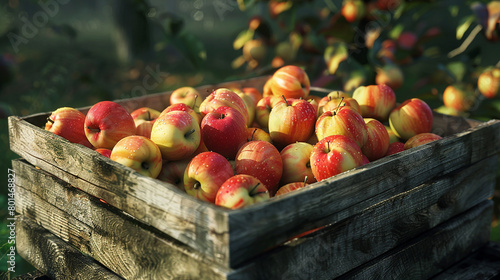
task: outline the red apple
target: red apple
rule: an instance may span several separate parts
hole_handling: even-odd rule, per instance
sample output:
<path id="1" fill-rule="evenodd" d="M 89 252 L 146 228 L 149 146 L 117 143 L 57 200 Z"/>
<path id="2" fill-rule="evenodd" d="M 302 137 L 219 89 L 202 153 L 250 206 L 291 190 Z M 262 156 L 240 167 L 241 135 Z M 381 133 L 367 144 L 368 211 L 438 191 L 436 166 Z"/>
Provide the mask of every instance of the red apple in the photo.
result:
<path id="1" fill-rule="evenodd" d="M 201 139 L 201 134 L 200 127 L 196 120 L 188 113 L 184 111 L 173 111 L 165 114 L 156 120 L 153 126 L 151 134 L 151 140 L 158 145 L 164 159 L 170 161 L 185 159 L 191 156 L 199 146 Z"/>
<path id="2" fill-rule="evenodd" d="M 418 36 L 413 32 L 409 31 L 405 31 L 401 32 L 396 41 L 398 45 L 398 47 L 402 49 L 402 50 L 409 51 L 415 49 L 417 45 L 418 40 Z"/>
<path id="3" fill-rule="evenodd" d="M 95 150 L 95 151 L 108 158 L 110 158 L 112 150 L 103 148 L 98 148 L 96 149 Z"/>
<path id="4" fill-rule="evenodd" d="M 284 95 L 286 99 L 287 98 L 301 98 L 306 99 L 309 94 L 310 88 L 310 81 L 308 76 L 306 72 L 301 68 L 297 66 L 292 65 L 288 65 L 282 67 L 275 71 L 272 77 L 271 76 L 272 82 L 270 86 L 272 93 L 276 96 L 280 96 Z"/>
<path id="5" fill-rule="evenodd" d="M 291 182 L 279 188 L 275 195 L 275 196 L 279 196 L 293 191 L 304 187 L 308 185 L 307 183 L 303 182 Z"/>
<path id="6" fill-rule="evenodd" d="M 215 110 L 209 112 L 203 119 L 201 125 L 201 132 L 203 140 L 208 150 L 219 153 L 229 159 L 234 159 L 241 145 L 247 141 L 247 128 L 245 119 L 240 112 L 233 108 L 225 106 L 216 108 Z"/>
<path id="7" fill-rule="evenodd" d="M 266 186 L 256 178 L 253 176 L 243 174 L 239 174 L 232 177 L 225 181 L 218 190 L 215 201 L 216 205 L 232 209 L 238 209 L 263 201 L 268 200 L 270 197 Z"/>
<path id="8" fill-rule="evenodd" d="M 242 90 L 243 93 L 249 95 L 252 99 L 254 103 L 255 107 L 256 106 L 259 100 L 263 98 L 263 97 L 260 91 L 254 87 L 243 87 Z"/>
<path id="9" fill-rule="evenodd" d="M 163 160 L 162 168 L 157 178 L 157 179 L 171 184 L 175 186 L 184 192 L 184 173 L 190 160 L 186 159 L 182 160 L 174 161 L 169 161 Z"/>
<path id="10" fill-rule="evenodd" d="M 447 86 L 444 91 L 442 96 L 444 105 L 449 108 L 452 108 L 460 112 L 464 112 L 469 110 L 473 106 L 475 99 L 474 93 L 472 89 L 466 87 L 466 85 L 457 83 L 452 85 Z"/>
<path id="11" fill-rule="evenodd" d="M 348 22 L 354 22 L 364 17 L 365 11 L 365 4 L 360 0 L 348 0 L 344 2 L 342 6 L 341 13 L 345 18 Z"/>
<path id="12" fill-rule="evenodd" d="M 311 157 L 310 159 L 312 171 L 317 181 L 320 181 L 354 168 L 361 166 L 363 164 L 362 157 L 362 152 L 357 143 L 350 138 L 342 135 L 331 135 L 319 141 L 314 147 L 311 153 Z"/>
<path id="13" fill-rule="evenodd" d="M 269 133 L 273 144 L 279 149 L 283 149 L 286 145 L 297 142 L 304 142 L 308 140 L 314 132 L 314 127 L 316 120 L 316 110 L 308 101 L 301 99 L 295 99 L 288 101 L 283 96 L 284 100 L 275 105 L 272 109 L 269 116 Z"/>
<path id="14" fill-rule="evenodd" d="M 96 148 L 105 148 L 112 149 L 116 143 L 124 137 L 134 135 L 136 132 L 136 126 L 132 116 L 128 113 L 126 109 L 117 103 L 110 101 L 101 101 L 92 106 L 87 113 L 85 120 L 85 133 L 90 143 Z"/>
<path id="15" fill-rule="evenodd" d="M 310 158 L 313 147 L 314 146 L 310 144 L 305 142 L 298 142 L 287 145 L 280 153 L 283 165 L 283 172 L 281 178 L 280 184 L 283 185 L 290 183 L 297 182 L 303 182 L 305 177 L 307 177 L 306 183 L 312 184 L 317 180 L 314 177 L 310 164 Z"/>
<path id="16" fill-rule="evenodd" d="M 187 86 L 183 87 L 178 88 L 171 93 L 170 98 L 170 103 L 171 105 L 176 104 L 185 104 L 195 111 L 197 113 L 201 112 L 200 111 L 200 106 L 203 100 L 199 93 L 195 88 Z"/>
<path id="17" fill-rule="evenodd" d="M 499 94 L 500 90 L 500 68 L 491 68 L 493 69 L 488 69 L 481 73 L 478 78 L 477 85 L 479 92 L 485 97 L 490 99 L 495 97 Z"/>
<path id="18" fill-rule="evenodd" d="M 200 111 L 202 118 L 210 112 L 214 110 L 219 107 L 225 106 L 230 107 L 240 112 L 244 119 L 246 125 L 249 119 L 247 107 L 244 100 L 234 92 L 226 88 L 219 88 L 211 93 L 211 94 L 204 99 L 200 106 Z"/>
<path id="19" fill-rule="evenodd" d="M 357 101 L 360 106 L 361 110 L 361 116 L 368 118 L 374 118 L 380 121 L 386 121 L 391 111 L 396 105 L 396 97 L 394 91 L 388 85 L 383 84 L 381 85 L 376 85 L 362 86 L 357 88 L 353 93 L 353 98 Z"/>
<path id="20" fill-rule="evenodd" d="M 368 134 L 368 139 L 364 146 L 361 149 L 363 153 L 368 159 L 371 162 L 384 157 L 388 149 L 389 145 L 389 135 L 384 125 L 379 121 L 375 119 L 369 118 L 365 118 L 366 127 Z"/>
<path id="21" fill-rule="evenodd" d="M 111 152 L 110 159 L 133 169 L 143 175 L 156 178 L 160 172 L 162 167 L 162 156 L 160 150 L 156 144 L 148 138 L 143 136 L 133 135 L 121 139 L 120 141 L 116 143 Z"/>
<path id="22" fill-rule="evenodd" d="M 280 153 L 271 143 L 264 141 L 250 141 L 242 145 L 237 154 L 235 160 L 235 166 L 236 174 L 245 174 L 254 176 L 262 182 L 268 189 L 271 196 L 276 192 L 283 172 L 283 165 Z"/>
<path id="23" fill-rule="evenodd" d="M 315 132 L 318 139 L 320 141 L 324 138 L 331 135 L 344 135 L 354 140 L 360 148 L 364 146 L 368 139 L 368 136 L 365 122 L 362 116 L 350 107 L 344 106 L 340 106 L 339 108 L 333 111 L 327 111 L 318 118 L 315 125 Z"/>
<path id="24" fill-rule="evenodd" d="M 186 193 L 201 200 L 214 203 L 217 192 L 222 184 L 228 179 L 234 175 L 234 173 L 231 165 L 227 159 L 221 155 L 215 152 L 203 152 L 194 157 L 191 160 L 185 170 L 183 182 Z"/>
<path id="25" fill-rule="evenodd" d="M 400 142 L 394 142 L 390 144 L 389 147 L 385 156 L 387 156 L 398 153 L 405 150 L 404 147 L 404 143 Z"/>
<path id="26" fill-rule="evenodd" d="M 81 112 L 76 109 L 69 107 L 61 107 L 54 111 L 47 119 L 45 126 L 45 130 L 49 131 L 64 138 L 70 142 L 75 143 L 81 144 L 89 148 L 93 147 L 91 143 L 87 139 L 84 128 L 85 120 L 85 115 Z"/>
<path id="27" fill-rule="evenodd" d="M 136 135 L 144 136 L 145 137 L 150 138 L 151 132 L 152 127 L 155 121 L 159 116 L 160 112 L 154 109 L 147 107 L 142 107 L 135 110 L 131 113 L 132 118 L 133 118 L 136 125 Z"/>
<path id="28" fill-rule="evenodd" d="M 422 133 L 431 132 L 433 121 L 433 115 L 432 111 L 425 101 L 417 98 L 412 98 L 405 101 L 392 111 L 389 118 L 389 123 L 391 128 L 398 137 L 404 140 L 408 139 L 415 135 Z"/>
<path id="29" fill-rule="evenodd" d="M 327 111 L 331 111 L 336 109 L 340 106 L 346 106 L 350 107 L 360 114 L 361 114 L 361 109 L 358 103 L 355 99 L 350 97 L 346 97 L 334 98 L 330 96 L 326 96 L 326 97 L 322 99 L 321 104 L 318 108 L 318 117 L 322 114 Z"/>
<path id="30" fill-rule="evenodd" d="M 420 133 L 416 135 L 407 140 L 404 145 L 404 149 L 406 150 L 422 145 L 427 144 L 427 143 L 442 139 L 442 137 L 436 134 L 432 133 Z"/>

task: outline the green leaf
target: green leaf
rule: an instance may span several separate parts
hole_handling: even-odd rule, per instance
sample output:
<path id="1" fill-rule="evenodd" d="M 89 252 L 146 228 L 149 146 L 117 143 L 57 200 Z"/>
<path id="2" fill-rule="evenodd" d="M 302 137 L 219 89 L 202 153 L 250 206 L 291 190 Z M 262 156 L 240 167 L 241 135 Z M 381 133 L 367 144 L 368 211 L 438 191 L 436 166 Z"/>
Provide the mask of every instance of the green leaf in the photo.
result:
<path id="1" fill-rule="evenodd" d="M 238 5 L 240 10 L 243 11 L 244 11 L 248 8 L 252 6 L 256 3 L 256 0 L 237 0 Z"/>
<path id="2" fill-rule="evenodd" d="M 465 33 L 469 28 L 472 23 L 475 19 L 475 15 L 471 15 L 460 19 L 459 24 L 456 31 L 456 36 L 457 40 L 463 39 L 462 38 Z"/>
<path id="3" fill-rule="evenodd" d="M 244 30 L 239 33 L 233 43 L 233 47 L 236 51 L 237 50 L 243 47 L 245 43 L 253 39 L 254 33 L 254 31 L 250 29 L 246 29 L 248 30 Z"/>

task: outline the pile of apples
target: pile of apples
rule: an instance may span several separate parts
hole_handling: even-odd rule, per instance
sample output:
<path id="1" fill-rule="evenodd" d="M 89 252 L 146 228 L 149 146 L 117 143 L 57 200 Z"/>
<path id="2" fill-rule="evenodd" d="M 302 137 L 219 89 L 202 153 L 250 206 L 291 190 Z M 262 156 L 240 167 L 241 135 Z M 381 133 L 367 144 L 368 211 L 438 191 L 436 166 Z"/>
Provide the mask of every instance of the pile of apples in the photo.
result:
<path id="1" fill-rule="evenodd" d="M 181 87 L 171 93 L 169 106 L 161 112 L 145 107 L 129 112 L 119 104 L 111 101 L 98 102 L 90 108 L 86 115 L 76 109 L 67 107 L 56 109 L 48 119 L 45 129 L 63 137 L 70 141 L 91 148 L 114 161 L 129 167 L 144 175 L 174 184 L 191 196 L 224 207 L 236 209 L 286 193 L 395 153 L 442 138 L 431 132 L 433 117 L 430 107 L 423 100 L 412 98 L 397 105 L 394 91 L 386 84 L 362 86 L 353 91 L 352 95 L 337 90 L 323 97 L 311 94 L 308 75 L 300 67 L 289 65 L 278 69 L 266 82 L 262 92 L 254 88 L 217 88 L 204 99 L 193 87 Z"/>

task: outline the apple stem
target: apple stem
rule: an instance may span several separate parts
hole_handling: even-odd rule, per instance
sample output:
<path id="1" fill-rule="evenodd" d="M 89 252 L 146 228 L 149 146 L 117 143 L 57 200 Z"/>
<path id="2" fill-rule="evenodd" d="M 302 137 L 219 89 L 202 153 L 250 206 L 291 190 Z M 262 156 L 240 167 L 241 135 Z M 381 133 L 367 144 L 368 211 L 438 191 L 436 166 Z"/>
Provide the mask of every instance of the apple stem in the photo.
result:
<path id="1" fill-rule="evenodd" d="M 150 111 L 147 111 L 148 115 L 147 120 L 150 121 L 151 121 L 151 116 Z"/>
<path id="2" fill-rule="evenodd" d="M 192 129 L 185 134 L 184 137 L 187 138 L 188 137 L 195 132 L 195 129 L 194 128 Z"/>
<path id="3" fill-rule="evenodd" d="M 257 128 L 255 128 L 252 133 L 251 137 L 248 139 L 246 140 L 249 141 L 253 141 L 254 137 L 255 132 L 256 134 Z"/>
<path id="4" fill-rule="evenodd" d="M 284 95 L 282 95 L 283 100 L 284 100 L 286 105 L 289 106 L 289 105 Z"/>
<path id="5" fill-rule="evenodd" d="M 196 107 L 196 101 L 198 97 L 198 95 L 195 95 L 193 107 L 193 111 Z"/>
<path id="6" fill-rule="evenodd" d="M 55 122 L 49 117 L 47 117 L 47 121 L 53 124 Z"/>
<path id="7" fill-rule="evenodd" d="M 260 184 L 260 182 L 259 182 L 253 187 L 252 188 L 250 191 L 250 193 L 251 195 Z"/>
<path id="8" fill-rule="evenodd" d="M 88 127 L 86 128 L 92 132 L 97 133 L 101 131 L 100 128 L 91 128 L 90 126 L 86 126 Z"/>
<path id="9" fill-rule="evenodd" d="M 149 163 L 145 162 L 142 162 L 141 164 L 141 168 L 145 169 L 149 169 Z"/>
<path id="10" fill-rule="evenodd" d="M 201 183 L 198 181 L 197 180 L 194 184 L 194 186 L 193 186 L 195 190 L 202 188 L 201 187 Z"/>
<path id="11" fill-rule="evenodd" d="M 304 184 L 307 184 L 308 176 L 306 175 L 304 180 Z"/>
<path id="12" fill-rule="evenodd" d="M 342 97 L 340 102 L 339 103 L 338 107 L 334 110 L 334 115 L 336 115 L 336 114 L 340 108 L 344 99 L 344 97 Z"/>

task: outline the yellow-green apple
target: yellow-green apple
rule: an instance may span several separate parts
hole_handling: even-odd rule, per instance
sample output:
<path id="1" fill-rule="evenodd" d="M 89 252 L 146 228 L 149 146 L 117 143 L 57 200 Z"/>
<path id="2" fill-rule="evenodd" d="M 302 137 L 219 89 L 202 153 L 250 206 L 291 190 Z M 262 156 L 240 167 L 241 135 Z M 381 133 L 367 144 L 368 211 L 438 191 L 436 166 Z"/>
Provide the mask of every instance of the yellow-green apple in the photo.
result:
<path id="1" fill-rule="evenodd" d="M 389 144 L 391 144 L 395 142 L 400 142 L 400 140 L 396 134 L 392 129 L 390 126 L 386 125 L 384 125 L 388 133 L 389 137 Z"/>
<path id="2" fill-rule="evenodd" d="M 122 106 L 112 101 L 102 101 L 93 105 L 89 110 L 86 115 L 84 127 L 85 133 L 88 140 L 95 148 L 105 148 L 112 149 L 116 143 L 124 137 L 134 135 L 136 132 L 136 125 L 130 113 Z"/>
<path id="3" fill-rule="evenodd" d="M 203 201 L 214 203 L 217 192 L 222 184 L 231 177 L 235 175 L 231 165 L 227 159 L 218 153 L 209 151 L 201 153 L 192 158 L 184 172 L 184 178 L 183 180 L 186 193 Z"/>
<path id="4" fill-rule="evenodd" d="M 389 146 L 389 135 L 384 125 L 379 121 L 375 119 L 371 118 L 365 118 L 366 127 L 368 135 L 368 139 L 364 146 L 361 149 L 363 153 L 368 159 L 370 161 L 374 161 L 381 158 L 385 156 Z"/>
<path id="5" fill-rule="evenodd" d="M 255 120 L 258 125 L 262 128 L 267 129 L 269 124 L 269 116 L 272 109 L 278 102 L 283 100 L 279 97 L 275 96 L 270 95 L 272 96 L 266 96 L 259 100 L 256 106 L 255 113 Z"/>
<path id="6" fill-rule="evenodd" d="M 178 104 L 173 104 L 164 109 L 159 116 L 159 117 L 167 113 L 174 111 L 184 111 L 190 114 L 196 121 L 200 126 L 202 118 L 200 114 L 200 113 L 195 112 L 192 108 L 187 105 L 183 103 L 176 103 Z"/>
<path id="7" fill-rule="evenodd" d="M 364 17 L 365 11 L 365 3 L 361 0 L 348 0 L 343 2 L 342 6 L 341 11 L 342 16 L 349 22 L 354 22 Z"/>
<path id="8" fill-rule="evenodd" d="M 314 127 L 317 115 L 316 110 L 309 102 L 303 99 L 292 99 L 288 100 L 283 96 L 283 100 L 275 105 L 272 109 L 269 116 L 269 133 L 273 144 L 280 150 L 289 144 L 297 142 L 297 141 L 304 142 L 308 140 L 314 132 Z"/>
<path id="9" fill-rule="evenodd" d="M 143 175 L 156 178 L 160 172 L 162 167 L 162 156 L 160 150 L 156 144 L 147 137 L 136 135 L 132 135 L 123 138 L 115 144 L 110 155 L 110 159 L 133 169 Z"/>
<path id="10" fill-rule="evenodd" d="M 173 161 L 169 161 L 163 160 L 162 168 L 159 174 L 156 179 L 165 182 L 169 183 L 175 186 L 184 192 L 184 173 L 190 160 L 191 159 L 182 159 L 184 160 Z"/>
<path id="11" fill-rule="evenodd" d="M 280 151 L 283 167 L 283 172 L 281 177 L 280 184 L 283 185 L 295 182 L 304 182 L 305 178 L 307 178 L 306 183 L 313 183 L 317 180 L 314 177 L 310 164 L 310 158 L 312 150 L 314 146 L 308 143 L 304 142 L 297 142 L 288 145 Z"/>
<path id="12" fill-rule="evenodd" d="M 201 134 L 205 145 L 209 151 L 213 151 L 219 153 L 229 159 L 234 159 L 241 145 L 247 141 L 247 128 L 245 119 L 239 111 L 231 107 L 226 106 L 222 106 L 211 111 L 202 119 L 201 128 Z"/>
<path id="13" fill-rule="evenodd" d="M 364 146 L 368 139 L 368 136 L 365 122 L 362 116 L 350 107 L 345 106 L 341 106 L 337 109 L 332 111 L 327 111 L 318 118 L 315 125 L 315 133 L 319 141 L 328 136 L 333 135 L 344 135 L 354 140 L 360 148 Z"/>
<path id="14" fill-rule="evenodd" d="M 420 133 L 416 135 L 407 140 L 404 145 L 404 149 L 406 150 L 422 145 L 438 140 L 442 139 L 442 137 L 436 134 L 432 133 Z"/>
<path id="15" fill-rule="evenodd" d="M 307 183 L 303 182 L 291 182 L 280 187 L 276 193 L 275 196 L 279 196 L 293 191 L 304 187 L 308 185 Z"/>
<path id="16" fill-rule="evenodd" d="M 376 84 L 380 85 L 385 84 L 390 87 L 394 90 L 399 89 L 403 85 L 404 81 L 404 76 L 403 72 L 400 67 L 396 64 L 389 63 L 391 64 L 387 64 L 380 68 L 377 68 L 376 72 L 376 76 L 375 78 Z"/>
<path id="17" fill-rule="evenodd" d="M 500 68 L 489 68 L 484 71 L 479 75 L 477 83 L 477 87 L 480 93 L 485 97 L 490 99 L 495 97 L 499 94 L 500 90 Z"/>
<path id="18" fill-rule="evenodd" d="M 391 128 L 398 137 L 406 141 L 413 136 L 422 133 L 431 132 L 433 121 L 433 114 L 428 104 L 424 101 L 418 98 L 412 98 L 407 100 L 406 100 L 397 107 L 390 113 L 389 122 Z"/>
<path id="19" fill-rule="evenodd" d="M 310 88 L 310 81 L 308 76 L 306 72 L 301 68 L 297 66 L 293 65 L 288 65 L 282 67 L 275 71 L 271 78 L 272 82 L 270 85 L 272 93 L 276 96 L 280 96 L 284 95 L 286 99 L 287 98 L 301 98 L 306 99 L 309 94 Z"/>
<path id="20" fill-rule="evenodd" d="M 260 202 L 267 200 L 270 198 L 269 192 L 264 184 L 260 180 L 253 176 L 244 174 L 239 174 L 233 176 L 225 181 L 220 187 L 216 195 L 215 204 L 216 205 L 232 209 L 238 209 Z"/>
<path id="21" fill-rule="evenodd" d="M 474 93 L 472 89 L 463 84 L 457 83 L 458 84 L 453 84 L 446 87 L 444 91 L 442 96 L 444 105 L 447 107 L 452 108 L 460 112 L 464 112 L 469 110 L 473 106 L 475 99 Z"/>
<path id="22" fill-rule="evenodd" d="M 398 153 L 405 150 L 404 147 L 404 143 L 400 142 L 394 142 L 390 144 L 389 147 L 385 156 L 387 156 Z"/>
<path id="23" fill-rule="evenodd" d="M 320 140 L 313 148 L 310 159 L 312 171 L 316 180 L 320 181 L 343 172 L 360 166 L 363 164 L 362 159 L 362 151 L 356 142 L 350 138 L 342 135 L 331 135 Z"/>
<path id="24" fill-rule="evenodd" d="M 93 148 L 92 144 L 88 140 L 85 133 L 84 129 L 85 119 L 85 115 L 77 109 L 69 107 L 61 107 L 52 112 L 50 116 L 47 119 L 45 126 L 45 130 L 49 131 L 64 138 L 70 142 L 75 143 L 81 144 L 89 148 Z"/>
<path id="25" fill-rule="evenodd" d="M 269 133 L 259 128 L 250 127 L 252 128 L 247 128 L 247 142 L 250 141 L 259 140 L 266 141 L 271 143 L 272 142 Z"/>
<path id="26" fill-rule="evenodd" d="M 361 116 L 368 118 L 374 118 L 380 121 L 386 121 L 391 111 L 395 107 L 396 103 L 396 97 L 394 91 L 388 85 L 383 84 L 381 85 L 371 85 L 358 87 L 353 93 L 353 98 L 357 101 L 360 106 L 361 110 Z"/>
<path id="27" fill-rule="evenodd" d="M 151 134 L 151 130 L 155 120 L 160 116 L 160 112 L 154 109 L 147 107 L 142 107 L 135 110 L 131 113 L 132 118 L 133 118 L 136 125 L 136 135 L 140 135 L 149 138 Z"/>
<path id="28" fill-rule="evenodd" d="M 202 103 L 203 99 L 195 88 L 187 86 L 183 87 L 178 88 L 171 93 L 170 98 L 170 103 L 171 105 L 180 103 L 185 104 L 191 108 L 196 112 L 199 113 L 200 107 L 201 102 Z"/>
<path id="29" fill-rule="evenodd" d="M 99 148 L 95 149 L 95 151 L 108 158 L 110 158 L 110 157 L 112 150 L 104 148 Z"/>
<path id="30" fill-rule="evenodd" d="M 271 196 L 276 192 L 283 172 L 283 165 L 280 153 L 275 146 L 268 142 L 264 141 L 251 141 L 243 144 L 236 155 L 235 162 L 235 166 L 236 174 L 244 174 L 251 175 L 259 179 L 268 189 Z"/>
<path id="31" fill-rule="evenodd" d="M 233 108 L 241 113 L 245 121 L 245 124 L 247 124 L 249 119 L 247 107 L 244 100 L 234 92 L 226 88 L 220 88 L 215 90 L 208 96 L 204 99 L 200 106 L 200 111 L 202 118 L 210 112 L 214 110 L 219 107 L 225 106 Z"/>
<path id="32" fill-rule="evenodd" d="M 151 134 L 151 140 L 158 145 L 164 160 L 172 161 L 184 159 L 190 157 L 199 146 L 201 139 L 201 131 L 198 122 L 188 113 L 184 111 L 173 111 L 165 114 L 156 120 L 153 126 Z"/>

